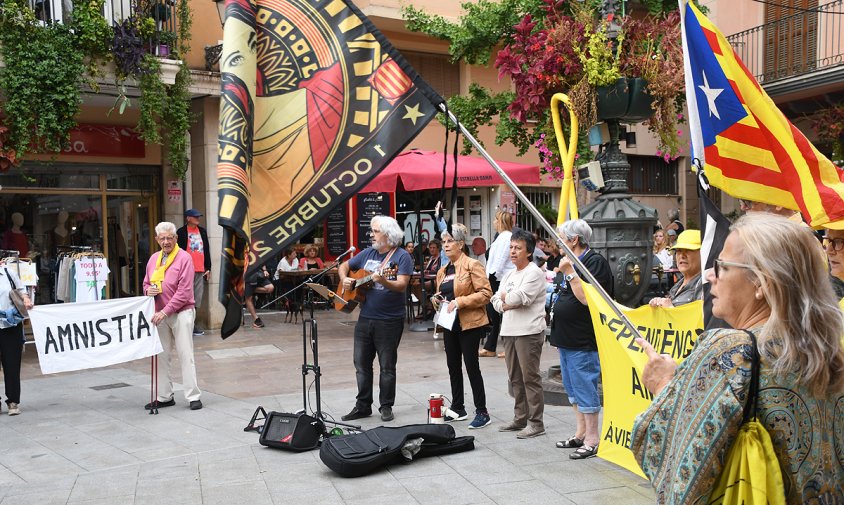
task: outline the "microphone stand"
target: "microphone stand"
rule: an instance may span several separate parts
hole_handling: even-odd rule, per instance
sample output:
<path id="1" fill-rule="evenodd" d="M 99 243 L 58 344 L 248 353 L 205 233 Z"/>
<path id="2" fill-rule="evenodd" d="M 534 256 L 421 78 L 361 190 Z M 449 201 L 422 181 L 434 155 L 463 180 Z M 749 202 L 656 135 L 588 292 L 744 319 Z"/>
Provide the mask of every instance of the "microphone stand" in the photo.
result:
<path id="1" fill-rule="evenodd" d="M 318 358 L 318 329 L 314 314 L 314 303 L 312 299 L 313 289 L 307 289 L 307 303 L 309 310 L 309 317 L 303 320 L 303 363 L 301 368 L 302 376 L 303 411 L 308 412 L 308 400 L 307 377 L 312 370 L 314 374 L 314 383 L 316 398 L 316 408 L 313 412 L 313 416 L 319 421 L 323 436 L 328 436 L 329 432 L 325 427 L 325 423 L 336 425 L 359 431 L 362 426 L 349 424 L 333 420 L 327 420 L 321 409 L 321 371 Z M 319 272 L 309 277 L 298 285 L 276 299 L 286 296 L 309 283 L 318 282 L 332 269 L 341 263 L 344 256 L 354 251 L 350 250 L 338 257 L 329 265 Z M 313 361 L 312 365 L 308 363 L 308 347 L 309 339 Z"/>

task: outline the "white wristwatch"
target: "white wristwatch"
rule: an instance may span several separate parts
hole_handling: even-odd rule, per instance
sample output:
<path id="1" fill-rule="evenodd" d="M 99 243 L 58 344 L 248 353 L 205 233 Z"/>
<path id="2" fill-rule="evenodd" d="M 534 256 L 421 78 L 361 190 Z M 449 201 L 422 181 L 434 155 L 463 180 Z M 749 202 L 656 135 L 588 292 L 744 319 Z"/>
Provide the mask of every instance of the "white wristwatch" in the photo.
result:
<path id="1" fill-rule="evenodd" d="M 575 272 L 573 272 L 573 273 L 565 275 L 564 279 L 568 284 L 573 278 L 577 277 L 577 273 Z"/>

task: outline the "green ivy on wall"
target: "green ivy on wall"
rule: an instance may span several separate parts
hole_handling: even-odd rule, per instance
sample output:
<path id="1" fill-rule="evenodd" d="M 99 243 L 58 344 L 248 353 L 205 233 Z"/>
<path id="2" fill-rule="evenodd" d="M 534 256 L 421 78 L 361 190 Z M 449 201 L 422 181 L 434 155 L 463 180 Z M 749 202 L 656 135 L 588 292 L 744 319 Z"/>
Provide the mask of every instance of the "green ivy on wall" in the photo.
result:
<path id="1" fill-rule="evenodd" d="M 177 177 L 184 179 L 188 168 L 187 136 L 192 120 L 190 113 L 190 70 L 182 60 L 173 85 L 167 86 L 161 79 L 161 61 L 146 50 L 156 28 L 153 19 L 145 15 L 132 17 L 112 28 L 102 13 L 105 0 L 82 0 L 74 3 L 74 10 L 66 23 L 40 23 L 27 0 L 5 0 L 0 6 L 0 54 L 5 66 L 0 69 L 0 88 L 4 96 L 0 106 L 8 132 L 4 148 L 13 149 L 19 161 L 28 153 L 58 153 L 65 147 L 82 103 L 81 94 L 85 85 L 98 92 L 97 78 L 103 76 L 102 67 L 109 62 L 115 62 L 118 89 L 126 90 L 125 79 L 135 79 L 141 92 L 139 100 L 140 115 L 137 127 L 141 138 L 150 143 L 166 143 L 169 164 Z M 178 0 L 176 11 L 178 23 L 176 54 L 184 56 L 190 51 L 192 16 L 187 0 Z M 116 102 L 116 107 L 122 114 L 130 101 L 123 92 Z M 150 12 L 140 1 L 135 4 L 135 13 Z"/>
<path id="2" fill-rule="evenodd" d="M 64 147 L 69 137 L 69 131 L 77 124 L 75 119 L 80 107 L 80 88 L 85 67 L 82 53 L 77 50 L 73 34 L 68 27 L 60 24 L 40 26 L 33 13 L 24 0 L 6 0 L 0 11 L 0 51 L 5 67 L 0 70 L 0 86 L 6 99 L 0 103 L 9 132 L 9 143 L 16 152 L 18 160 L 30 151 L 60 152 Z"/>
<path id="3" fill-rule="evenodd" d="M 190 94 L 188 89 L 190 84 L 190 70 L 184 62 L 184 56 L 190 51 L 190 46 L 192 19 L 191 12 L 187 0 L 179 0 L 177 7 L 178 30 L 177 45 L 177 51 L 182 57 L 182 62 L 176 75 L 174 84 L 169 89 L 163 117 L 168 143 L 168 160 L 175 175 L 180 179 L 184 180 L 188 169 L 187 144 L 187 134 L 193 119 L 190 113 Z"/>

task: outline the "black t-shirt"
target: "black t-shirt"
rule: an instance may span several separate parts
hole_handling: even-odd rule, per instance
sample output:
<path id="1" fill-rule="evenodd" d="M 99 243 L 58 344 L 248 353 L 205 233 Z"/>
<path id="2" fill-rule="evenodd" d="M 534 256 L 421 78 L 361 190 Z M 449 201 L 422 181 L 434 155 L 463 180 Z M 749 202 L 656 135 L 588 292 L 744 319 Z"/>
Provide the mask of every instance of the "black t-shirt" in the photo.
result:
<path id="1" fill-rule="evenodd" d="M 444 276 L 440 284 L 439 289 L 440 294 L 447 303 L 455 299 L 454 288 L 455 266 L 450 262 L 446 267 Z M 459 322 L 456 318 L 451 331 L 454 332 L 461 330 Z"/>
<path id="2" fill-rule="evenodd" d="M 562 290 L 553 307 L 553 318 L 550 342 L 552 346 L 575 350 L 597 350 L 595 335 L 588 306 L 581 303 L 567 284 Z M 613 292 L 613 282 L 611 270 L 609 264 L 605 258 L 593 250 L 589 250 L 581 260 L 585 266 L 605 290 L 612 296 Z M 586 282 L 579 270 L 581 282 Z"/>
<path id="3" fill-rule="evenodd" d="M 551 271 L 559 266 L 561 259 L 561 254 L 557 254 L 556 256 L 548 256 L 546 263 L 546 270 Z"/>

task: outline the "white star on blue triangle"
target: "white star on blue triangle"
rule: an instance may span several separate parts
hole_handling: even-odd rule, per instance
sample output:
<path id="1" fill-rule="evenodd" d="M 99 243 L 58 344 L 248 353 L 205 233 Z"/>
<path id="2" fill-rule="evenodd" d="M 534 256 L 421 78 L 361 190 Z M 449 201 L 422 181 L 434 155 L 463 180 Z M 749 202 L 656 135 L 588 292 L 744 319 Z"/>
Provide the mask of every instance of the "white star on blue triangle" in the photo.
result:
<path id="1" fill-rule="evenodd" d="M 701 71 L 704 83 L 704 84 L 698 86 L 706 96 L 707 102 L 708 104 L 710 117 L 714 115 L 716 118 L 721 119 L 715 102 L 716 98 L 725 90 L 722 88 L 710 88 L 705 71 Z"/>

